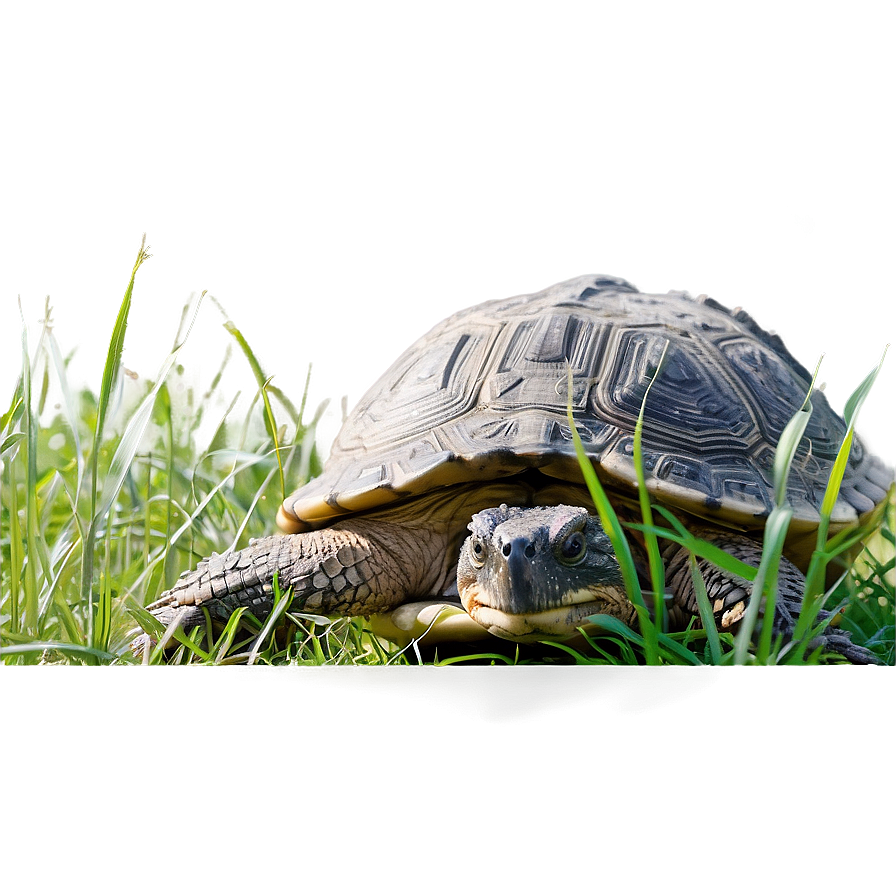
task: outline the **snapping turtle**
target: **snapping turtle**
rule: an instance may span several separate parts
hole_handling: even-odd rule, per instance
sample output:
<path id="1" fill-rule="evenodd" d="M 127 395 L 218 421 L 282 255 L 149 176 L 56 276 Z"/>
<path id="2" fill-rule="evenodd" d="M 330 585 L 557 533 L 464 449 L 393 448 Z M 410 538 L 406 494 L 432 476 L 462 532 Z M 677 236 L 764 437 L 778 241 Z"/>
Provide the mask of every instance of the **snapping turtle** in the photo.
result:
<path id="1" fill-rule="evenodd" d="M 292 608 L 326 614 L 374 616 L 383 632 L 399 642 L 420 634 L 440 615 L 442 638 L 492 634 L 515 640 L 569 635 L 593 614 L 606 613 L 637 624 L 609 539 L 595 515 L 574 451 L 567 415 L 567 368 L 572 367 L 572 411 L 587 452 L 623 519 L 636 519 L 633 431 L 644 398 L 665 350 L 665 360 L 646 401 L 643 434 L 644 469 L 651 498 L 680 514 L 697 534 L 753 565 L 759 561 L 763 524 L 773 506 L 772 468 L 775 446 L 788 420 L 801 407 L 812 379 L 778 337 L 761 329 L 745 312 L 679 292 L 648 296 L 618 277 L 581 276 L 536 293 L 475 305 L 448 318 L 408 348 L 366 394 L 342 427 L 322 474 L 285 499 L 277 515 L 285 534 L 256 539 L 246 549 L 205 559 L 148 608 L 163 623 L 187 627 L 203 620 L 203 607 L 219 622 L 244 605 L 260 618 L 272 610 L 274 572 L 282 588 L 293 588 Z M 812 415 L 791 469 L 786 495 L 794 511 L 780 572 L 775 631 L 787 635 L 799 610 L 805 570 L 815 540 L 822 495 L 846 426 L 821 393 L 815 392 Z M 883 501 L 894 474 L 855 439 L 833 516 L 832 531 L 856 521 Z M 701 559 L 718 627 L 731 630 L 743 615 L 751 586 Z M 663 551 L 674 617 L 681 624 L 698 612 L 687 551 L 670 542 Z M 872 658 L 843 633 L 826 629 L 825 645 L 860 663 Z M 635 560 L 646 569 L 642 544 L 629 535 Z"/>

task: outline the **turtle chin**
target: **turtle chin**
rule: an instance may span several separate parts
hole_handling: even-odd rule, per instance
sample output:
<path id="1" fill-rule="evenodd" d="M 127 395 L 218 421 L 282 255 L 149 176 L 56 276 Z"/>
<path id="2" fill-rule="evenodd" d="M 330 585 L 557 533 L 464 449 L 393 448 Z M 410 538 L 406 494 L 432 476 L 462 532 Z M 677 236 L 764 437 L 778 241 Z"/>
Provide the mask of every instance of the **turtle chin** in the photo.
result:
<path id="1" fill-rule="evenodd" d="M 607 614 L 631 623 L 633 609 L 622 588 L 611 586 L 599 586 L 582 589 L 564 596 L 564 602 L 553 607 L 525 612 L 512 613 L 497 608 L 494 604 L 499 603 L 477 583 L 466 588 L 460 596 L 462 605 L 471 618 L 493 635 L 505 639 L 522 642 L 536 641 L 548 638 L 564 638 L 576 633 L 578 628 L 587 624 L 588 617 L 597 614 Z"/>

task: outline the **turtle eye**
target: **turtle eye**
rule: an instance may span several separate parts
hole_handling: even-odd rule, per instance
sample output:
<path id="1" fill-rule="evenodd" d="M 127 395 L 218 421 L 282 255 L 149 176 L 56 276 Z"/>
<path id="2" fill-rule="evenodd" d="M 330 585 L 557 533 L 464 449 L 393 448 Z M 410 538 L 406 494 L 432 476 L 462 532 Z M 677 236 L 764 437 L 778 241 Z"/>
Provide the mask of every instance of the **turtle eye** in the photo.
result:
<path id="1" fill-rule="evenodd" d="M 580 531 L 576 531 L 568 535 L 560 547 L 560 558 L 562 562 L 568 565 L 575 565 L 579 563 L 584 559 L 587 548 L 587 544 L 584 534 Z"/>
<path id="2" fill-rule="evenodd" d="M 484 565 L 486 557 L 486 548 L 482 541 L 475 537 L 470 538 L 469 554 L 472 565 L 476 568 L 480 568 Z"/>

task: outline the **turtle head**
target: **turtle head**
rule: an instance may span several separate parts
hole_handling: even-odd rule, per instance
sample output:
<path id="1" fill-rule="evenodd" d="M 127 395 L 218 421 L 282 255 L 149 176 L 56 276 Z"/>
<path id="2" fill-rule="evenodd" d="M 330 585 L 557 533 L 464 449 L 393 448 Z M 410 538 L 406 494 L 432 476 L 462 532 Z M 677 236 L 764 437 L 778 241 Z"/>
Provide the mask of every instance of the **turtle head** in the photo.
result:
<path id="1" fill-rule="evenodd" d="M 461 548 L 457 574 L 458 590 L 463 607 L 473 619 L 494 635 L 515 640 L 533 640 L 540 637 L 570 634 L 592 614 L 605 613 L 630 621 L 634 610 L 625 593 L 619 566 L 609 539 L 598 520 L 583 508 L 565 505 L 525 508 L 502 506 L 477 512 L 468 527 L 471 533 Z"/>

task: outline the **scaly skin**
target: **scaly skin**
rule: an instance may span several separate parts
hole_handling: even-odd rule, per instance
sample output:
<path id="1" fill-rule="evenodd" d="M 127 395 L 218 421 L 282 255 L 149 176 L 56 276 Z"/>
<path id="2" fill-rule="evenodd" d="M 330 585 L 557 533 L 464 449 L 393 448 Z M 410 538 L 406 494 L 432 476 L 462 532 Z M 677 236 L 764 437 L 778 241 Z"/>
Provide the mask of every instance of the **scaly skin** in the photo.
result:
<path id="1" fill-rule="evenodd" d="M 752 594 L 752 583 L 722 570 L 704 558 L 697 558 L 697 567 L 704 580 L 716 623 L 719 631 L 733 631 L 743 617 Z M 785 557 L 781 557 L 778 572 L 778 590 L 772 627 L 773 638 L 781 634 L 785 644 L 792 636 L 799 616 L 805 584 L 804 574 Z M 696 593 L 691 572 L 688 550 L 670 541 L 662 550 L 667 585 L 675 597 L 675 605 L 683 611 L 685 625 L 688 617 L 699 614 Z M 745 563 L 758 567 L 762 553 L 762 545 L 751 538 L 733 533 L 695 529 L 691 533 L 714 544 Z M 823 645 L 826 649 L 838 652 L 853 663 L 875 664 L 880 661 L 868 650 L 852 643 L 848 632 L 828 628 L 820 637 L 810 643 L 811 648 Z M 817 615 L 817 621 L 829 620 L 833 614 L 821 609 Z"/>
<path id="2" fill-rule="evenodd" d="M 277 571 L 280 590 L 293 589 L 292 608 L 326 614 L 364 616 L 389 610 L 410 598 L 439 586 L 428 571 L 440 565 L 431 561 L 446 551 L 447 534 L 432 530 L 419 531 L 381 521 L 358 519 L 320 531 L 287 536 L 274 535 L 255 540 L 243 550 L 216 554 L 200 562 L 195 570 L 184 572 L 173 587 L 147 608 L 166 627 L 178 616 L 183 629 L 204 621 L 203 608 L 216 620 L 224 623 L 239 606 L 245 606 L 260 619 L 273 609 L 273 577 Z"/>
<path id="3" fill-rule="evenodd" d="M 214 621 L 225 623 L 238 607 L 244 606 L 260 620 L 273 609 L 273 578 L 276 571 L 281 590 L 293 589 L 292 609 L 312 611 L 320 614 L 369 616 L 387 612 L 410 599 L 439 598 L 453 585 L 458 551 L 472 513 L 506 496 L 525 501 L 527 490 L 521 486 L 488 484 L 436 492 L 375 513 L 339 522 L 326 529 L 290 535 L 273 535 L 255 540 L 243 550 L 229 552 L 202 560 L 195 570 L 184 572 L 173 587 L 147 608 L 165 627 L 176 621 L 182 630 L 204 622 L 206 610 Z M 141 635 L 130 645 L 138 656 L 150 639 Z"/>

